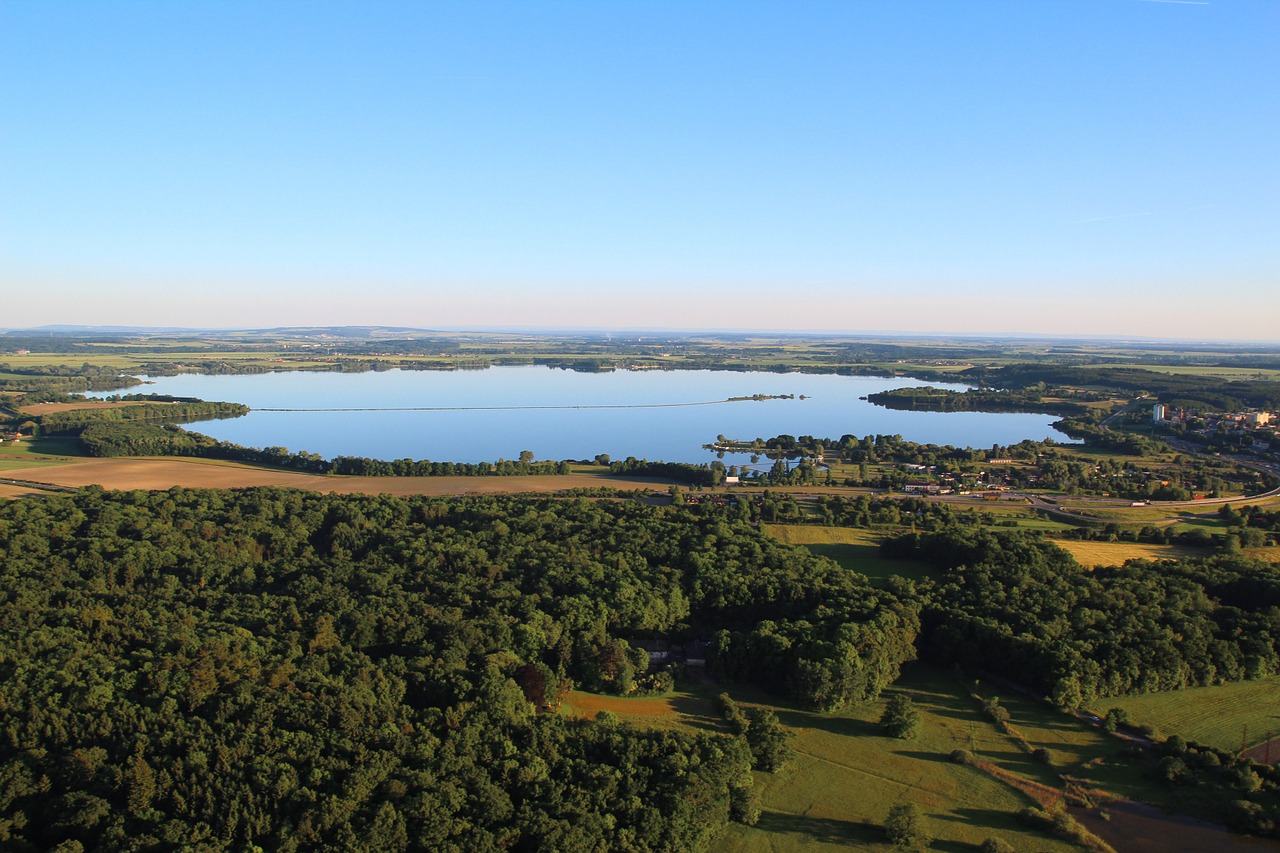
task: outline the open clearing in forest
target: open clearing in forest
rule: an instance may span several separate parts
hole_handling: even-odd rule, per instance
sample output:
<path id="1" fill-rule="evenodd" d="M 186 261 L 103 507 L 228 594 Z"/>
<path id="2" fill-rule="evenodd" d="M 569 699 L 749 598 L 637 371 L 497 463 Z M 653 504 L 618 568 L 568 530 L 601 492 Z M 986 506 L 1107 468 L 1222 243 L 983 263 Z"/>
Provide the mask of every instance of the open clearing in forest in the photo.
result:
<path id="1" fill-rule="evenodd" d="M 693 728 L 705 727 L 715 715 L 714 705 L 707 697 L 687 692 L 674 692 L 665 696 L 626 698 L 587 693 L 575 690 L 568 693 L 563 699 L 560 712 L 566 716 L 593 718 L 602 711 L 609 711 L 640 727 L 660 729 Z"/>
<path id="2" fill-rule="evenodd" d="M 1210 553 L 1204 549 L 1189 548 L 1177 546 L 1130 542 L 1106 542 L 1060 539 L 1054 539 L 1053 543 L 1072 554 L 1081 565 L 1090 568 L 1109 566 L 1118 566 L 1131 559 L 1157 560 L 1172 559 L 1183 559 L 1194 556 L 1206 556 Z"/>
<path id="3" fill-rule="evenodd" d="M 796 525 L 766 524 L 762 527 L 769 535 L 783 543 L 807 547 L 815 553 L 829 558 L 845 568 L 862 574 L 874 581 L 882 583 L 895 576 L 917 579 L 935 574 L 927 564 L 911 560 L 894 560 L 881 557 L 879 543 L 884 537 L 883 533 L 866 529 L 833 527 L 817 525 Z"/>
<path id="4" fill-rule="evenodd" d="M 1243 746 L 1252 746 L 1280 733 L 1280 676 L 1263 679 L 1146 695 L 1117 697 L 1097 700 L 1096 711 L 1119 706 L 1127 711 L 1132 723 L 1152 725 L 1166 736 L 1174 734 L 1230 752 L 1239 752 Z"/>
<path id="5" fill-rule="evenodd" d="M 177 486 L 193 488 L 230 488 L 273 486 L 305 489 L 327 493 L 348 493 L 408 495 L 441 495 L 549 492 L 579 488 L 612 488 L 624 490 L 660 490 L 665 488 L 659 481 L 586 474 L 533 476 L 421 477 L 348 477 L 316 475 L 222 461 L 185 458 L 132 458 L 84 458 L 61 460 L 64 464 L 24 467 L 23 478 L 56 485 L 73 486 L 98 485 L 111 490 L 162 490 Z"/>
<path id="6" fill-rule="evenodd" d="M 829 714 L 803 711 L 750 687 L 730 686 L 727 691 L 743 706 L 759 705 L 773 709 L 793 737 L 796 757 L 779 772 L 755 774 L 763 817 L 755 828 L 732 824 L 714 847 L 726 853 L 752 853 L 756 851 L 843 850 L 852 845 L 870 849 L 890 850 L 880 827 L 892 805 L 912 801 L 924 812 L 927 831 L 940 840 L 933 849 L 973 849 L 988 837 L 1001 837 L 1020 850 L 1077 851 L 1066 842 L 1025 830 L 1014 815 L 1032 802 L 1024 794 L 972 767 L 951 762 L 950 751 L 974 745 L 982 758 L 1045 774 L 1045 768 L 1024 755 L 1008 737 L 997 732 L 951 678 L 935 668 L 912 665 L 889 693 L 905 692 L 924 715 L 919 737 L 909 741 L 884 736 L 877 723 L 885 704 L 879 701 Z M 598 706 L 637 726 L 724 731 L 712 699 L 722 688 L 716 685 L 681 685 L 682 689 L 666 698 L 673 713 L 654 715 L 654 698 L 622 699 L 571 693 L 565 703 L 571 713 Z M 1098 741 L 1099 736 L 1065 715 L 1053 715 L 1085 738 Z"/>

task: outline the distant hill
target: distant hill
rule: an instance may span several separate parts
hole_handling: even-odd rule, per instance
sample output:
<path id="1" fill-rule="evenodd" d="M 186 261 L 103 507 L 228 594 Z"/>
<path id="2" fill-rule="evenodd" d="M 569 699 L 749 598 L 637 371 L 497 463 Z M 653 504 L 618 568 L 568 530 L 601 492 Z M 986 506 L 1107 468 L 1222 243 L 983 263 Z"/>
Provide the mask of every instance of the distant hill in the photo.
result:
<path id="1" fill-rule="evenodd" d="M 190 337 L 270 337 L 363 339 L 391 337 L 413 337 L 440 333 L 432 330 L 409 327 L 365 326 L 329 326 L 279 327 L 260 329 L 216 329 L 184 327 L 170 327 L 52 324 L 32 328 L 4 330 L 3 335 L 7 337 L 38 338 L 102 338 L 175 336 Z"/>

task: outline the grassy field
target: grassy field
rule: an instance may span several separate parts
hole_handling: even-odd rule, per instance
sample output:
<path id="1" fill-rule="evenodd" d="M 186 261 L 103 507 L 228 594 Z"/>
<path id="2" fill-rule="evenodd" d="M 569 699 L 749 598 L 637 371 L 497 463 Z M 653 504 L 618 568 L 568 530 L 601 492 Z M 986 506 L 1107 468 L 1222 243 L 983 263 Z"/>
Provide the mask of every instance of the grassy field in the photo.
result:
<path id="1" fill-rule="evenodd" d="M 895 689 L 910 695 L 923 715 L 921 733 L 911 742 L 883 736 L 876 722 L 883 710 L 883 701 L 828 715 L 799 710 L 746 687 L 728 690 L 742 704 L 771 707 L 794 736 L 795 759 L 776 774 L 757 774 L 763 814 L 757 827 L 732 826 L 713 849 L 728 853 L 841 850 L 851 846 L 887 850 L 881 826 L 892 805 L 914 802 L 926 816 L 927 830 L 937 838 L 933 850 L 972 850 L 987 837 L 1001 837 L 1020 850 L 1065 851 L 1077 848 L 1053 838 L 1028 831 L 1017 822 L 1015 812 L 1033 802 L 1023 792 L 975 768 L 951 762 L 950 751 L 976 745 L 980 754 L 995 758 L 1020 753 L 1016 745 L 981 718 L 976 706 L 947 675 L 928 667 L 913 667 Z M 663 699 L 619 699 L 571 693 L 563 710 L 583 716 L 606 708 L 635 725 L 723 730 L 711 699 L 721 688 L 711 685 L 682 685 L 682 689 Z"/>
<path id="2" fill-rule="evenodd" d="M 1268 739 L 1268 732 L 1280 736 L 1280 676 L 1266 679 L 1182 690 L 1175 692 L 1113 698 L 1101 701 L 1098 706 L 1125 708 L 1134 723 L 1152 725 L 1166 735 L 1179 734 L 1185 738 L 1233 752 Z"/>
<path id="3" fill-rule="evenodd" d="M 766 524 L 763 529 L 771 536 L 787 544 L 802 545 L 816 553 L 829 558 L 845 568 L 865 575 L 873 581 L 883 583 L 894 575 L 916 579 L 932 575 L 932 570 L 925 564 L 914 561 L 886 559 L 880 555 L 879 544 L 883 534 L 870 530 L 809 525 L 790 525 Z"/>
<path id="4" fill-rule="evenodd" d="M 1012 526 L 1021 529 L 1049 531 L 1056 531 L 1074 529 L 1077 525 L 1051 520 L 1037 514 L 1024 504 L 1001 504 L 996 502 L 970 503 L 962 504 L 954 501 L 953 508 L 960 512 L 975 511 L 983 523 L 991 525 Z"/>
<path id="5" fill-rule="evenodd" d="M 78 439 L 57 437 L 59 438 L 28 439 L 0 444 L 0 471 L 13 472 L 44 468 L 54 465 L 59 465 L 73 460 L 79 452 Z"/>
<path id="6" fill-rule="evenodd" d="M 1091 568 L 1105 566 L 1118 566 L 1131 559 L 1147 559 L 1151 560 L 1176 559 L 1202 555 L 1202 549 L 1186 548 L 1169 545 L 1163 545 L 1129 542 L 1107 542 L 1068 540 L 1053 540 L 1055 544 L 1071 553 L 1081 565 Z"/>
<path id="7" fill-rule="evenodd" d="M 810 851 L 856 847 L 887 850 L 880 825 L 892 805 L 914 802 L 925 816 L 927 829 L 936 839 L 931 850 L 970 851 L 987 837 L 1001 837 L 1020 850 L 1055 851 L 1073 849 L 1067 842 L 1029 832 L 1014 817 L 1022 807 L 1084 796 L 1104 804 L 1083 821 L 1102 836 L 1113 834 L 1105 817 L 1109 800 L 1140 799 L 1164 808 L 1190 807 L 1188 791 L 1152 785 L 1150 762 L 1121 757 L 1125 741 L 1008 687 L 976 678 L 962 683 L 938 668 L 918 663 L 909 666 L 884 698 L 898 692 L 909 696 L 923 716 L 919 735 L 908 741 L 884 737 L 877 724 L 884 700 L 830 714 L 820 714 L 798 709 L 751 688 L 736 686 L 727 691 L 741 704 L 772 708 L 792 735 L 796 758 L 777 774 L 756 774 L 763 815 L 758 827 L 731 826 L 713 849 L 733 853 Z M 1233 709 L 1233 704 L 1273 709 L 1280 692 L 1280 678 L 1262 682 L 1128 699 L 1105 700 L 1097 710 L 1112 706 L 1154 708 L 1160 717 L 1187 726 L 1183 736 L 1208 742 L 1215 717 L 1236 728 L 1234 744 L 1219 745 L 1238 750 L 1241 724 L 1260 731 L 1251 741 L 1265 738 L 1269 721 L 1280 731 L 1280 718 L 1257 712 L 1251 717 Z M 589 717 L 605 709 L 638 726 L 723 731 L 712 701 L 720 686 L 687 683 L 669 697 L 628 699 L 571 693 L 563 712 Z M 1010 728 L 1002 733 L 980 711 L 982 699 L 996 697 L 1010 715 Z M 1174 843 L 1181 838 L 1177 821 L 1156 822 L 1127 831 L 1159 835 L 1159 843 Z M 948 759 L 954 749 L 968 750 L 977 758 L 973 766 L 957 764 Z M 1198 709 L 1199 723 L 1189 722 L 1183 706 Z M 1207 850 L 1227 836 L 1209 835 Z M 1047 762 L 1032 755 L 1038 748 L 1046 751 Z M 1116 846 L 1136 836 L 1121 833 Z"/>

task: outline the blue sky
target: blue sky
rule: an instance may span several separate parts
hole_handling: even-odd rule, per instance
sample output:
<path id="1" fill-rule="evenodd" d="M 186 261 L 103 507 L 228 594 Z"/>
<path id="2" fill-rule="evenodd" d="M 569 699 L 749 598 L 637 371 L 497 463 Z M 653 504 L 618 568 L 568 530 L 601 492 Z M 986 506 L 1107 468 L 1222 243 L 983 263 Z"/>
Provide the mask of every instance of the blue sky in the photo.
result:
<path id="1" fill-rule="evenodd" d="M 849 0 L 840 3 L 0 2 L 0 327 L 63 323 L 259 326 L 318 324 L 820 329 L 850 331 L 1069 334 L 1280 340 L 1280 4 L 1274 0 Z"/>

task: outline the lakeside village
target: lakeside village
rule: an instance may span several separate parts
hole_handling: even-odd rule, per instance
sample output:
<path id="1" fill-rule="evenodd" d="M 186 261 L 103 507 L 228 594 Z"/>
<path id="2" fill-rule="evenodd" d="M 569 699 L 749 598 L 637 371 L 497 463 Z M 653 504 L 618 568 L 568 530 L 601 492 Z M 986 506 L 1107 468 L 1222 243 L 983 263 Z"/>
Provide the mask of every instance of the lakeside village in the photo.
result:
<path id="1" fill-rule="evenodd" d="M 1207 441 L 1235 439 L 1231 443 L 1275 448 L 1280 442 L 1280 419 L 1273 413 L 1262 411 L 1251 411 L 1240 413 L 1203 413 L 1194 409 L 1168 407 L 1162 404 L 1155 404 L 1152 409 L 1152 421 L 1158 427 L 1188 438 L 1198 436 Z"/>
<path id="2" fill-rule="evenodd" d="M 761 456 L 775 460 L 767 471 L 734 466 L 723 469 L 725 485 L 795 485 L 867 487 L 915 495 L 981 497 L 990 500 L 1021 499 L 1020 490 L 1035 490 L 1071 495 L 1126 499 L 1134 502 L 1195 500 L 1261 492 L 1268 488 L 1264 473 L 1280 465 L 1280 420 L 1271 412 L 1211 413 L 1154 405 L 1150 421 L 1134 412 L 1124 431 L 1089 437 L 1083 445 L 1027 440 L 1012 446 L 978 450 L 915 444 L 895 437 L 877 436 L 875 447 L 848 436 L 838 442 L 807 437 L 779 436 L 766 441 L 738 442 L 721 437 L 707 448 L 721 453 L 753 453 L 753 463 Z M 1146 432 L 1156 443 L 1141 439 Z M 1114 452 L 1088 452 L 1097 448 Z"/>

